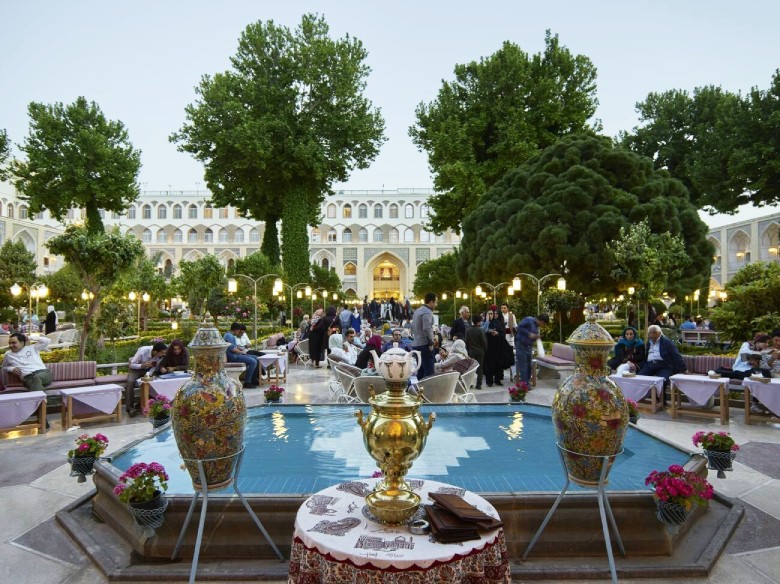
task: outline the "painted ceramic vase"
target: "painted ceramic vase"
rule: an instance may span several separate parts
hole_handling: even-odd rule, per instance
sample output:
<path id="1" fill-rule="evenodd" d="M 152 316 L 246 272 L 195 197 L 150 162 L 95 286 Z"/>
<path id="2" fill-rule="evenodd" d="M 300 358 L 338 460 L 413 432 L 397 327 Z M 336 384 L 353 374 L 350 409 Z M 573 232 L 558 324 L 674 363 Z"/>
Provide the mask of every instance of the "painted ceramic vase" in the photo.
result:
<path id="1" fill-rule="evenodd" d="M 206 482 L 210 491 L 226 487 L 232 483 L 237 457 L 243 446 L 243 438 L 246 421 L 246 405 L 241 385 L 226 374 L 223 363 L 228 343 L 224 342 L 218 330 L 203 323 L 188 346 L 194 361 L 194 375 L 179 389 L 172 402 L 172 425 L 178 448 L 196 489 L 202 488 L 197 460 L 202 460 Z"/>
<path id="2" fill-rule="evenodd" d="M 620 388 L 609 377 L 610 369 L 607 364 L 608 356 L 615 343 L 610 334 L 596 322 L 595 316 L 591 315 L 584 324 L 577 328 L 567 341 L 573 348 L 575 355 L 575 372 L 563 382 L 553 400 L 552 416 L 558 443 L 561 448 L 569 476 L 573 482 L 586 486 L 598 485 L 604 457 L 609 457 L 607 473 L 614 460 L 614 456 L 621 451 L 629 421 L 628 406 Z"/>

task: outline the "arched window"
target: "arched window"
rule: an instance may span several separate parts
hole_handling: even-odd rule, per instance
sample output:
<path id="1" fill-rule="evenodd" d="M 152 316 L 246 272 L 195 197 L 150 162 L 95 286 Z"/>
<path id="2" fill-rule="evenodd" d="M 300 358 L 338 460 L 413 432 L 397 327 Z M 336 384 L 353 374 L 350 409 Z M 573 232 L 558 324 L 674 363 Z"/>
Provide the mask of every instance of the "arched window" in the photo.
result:
<path id="1" fill-rule="evenodd" d="M 250 242 L 259 242 L 260 240 L 260 234 L 258 229 L 253 227 L 250 231 Z"/>
<path id="2" fill-rule="evenodd" d="M 173 242 L 176 243 L 182 243 L 183 241 L 183 234 L 181 230 L 177 228 L 174 232 L 173 237 Z"/>
<path id="3" fill-rule="evenodd" d="M 327 258 L 323 258 L 321 262 L 321 267 L 325 269 L 329 269 L 330 263 L 329 265 L 329 261 Z"/>
<path id="4" fill-rule="evenodd" d="M 343 231 L 342 236 L 342 240 L 345 244 L 346 243 L 352 242 L 352 230 L 348 228 Z"/>
<path id="5" fill-rule="evenodd" d="M 327 208 L 327 217 L 330 218 L 335 218 L 336 216 L 336 207 L 334 204 L 330 204 Z"/>
<path id="6" fill-rule="evenodd" d="M 405 207 L 405 218 L 414 218 L 414 206 L 411 204 L 407 204 Z"/>
<path id="7" fill-rule="evenodd" d="M 422 230 L 420 233 L 420 242 L 423 243 L 428 243 L 430 240 L 430 234 L 428 231 Z"/>
<path id="8" fill-rule="evenodd" d="M 167 208 L 166 206 L 162 204 L 158 206 L 157 211 L 157 218 L 160 219 L 167 219 Z"/>
<path id="9" fill-rule="evenodd" d="M 131 205 L 128 209 L 128 219 L 136 220 L 136 207 Z"/>
<path id="10" fill-rule="evenodd" d="M 382 228 L 378 228 L 374 230 L 373 237 L 373 241 L 376 242 L 383 242 L 384 240 L 384 236 Z"/>
<path id="11" fill-rule="evenodd" d="M 189 230 L 187 239 L 188 243 L 197 243 L 198 241 L 198 236 L 197 231 L 193 228 Z"/>
<path id="12" fill-rule="evenodd" d="M 157 233 L 157 243 L 163 243 L 161 244 L 167 243 L 168 237 L 166 232 L 164 229 L 160 229 Z"/>
<path id="13" fill-rule="evenodd" d="M 368 242 L 368 233 L 367 229 L 363 228 L 362 227 L 359 231 L 359 242 Z"/>
<path id="14" fill-rule="evenodd" d="M 0 216 L 2 216 L 2 203 L 0 203 Z"/>
<path id="15" fill-rule="evenodd" d="M 197 219 L 198 217 L 198 210 L 196 205 L 195 204 L 191 204 L 188 209 L 188 218 L 191 219 Z"/>
<path id="16" fill-rule="evenodd" d="M 352 216 L 352 208 L 350 204 L 345 204 L 343 208 L 343 218 L 351 218 Z"/>
<path id="17" fill-rule="evenodd" d="M 144 204 L 142 208 L 142 219 L 151 219 L 151 205 L 147 204 Z"/>
<path id="18" fill-rule="evenodd" d="M 425 218 L 428 217 L 429 213 L 429 207 L 426 203 L 421 206 L 421 217 Z"/>
<path id="19" fill-rule="evenodd" d="M 116 220 L 120 219 L 120 213 L 116 212 L 112 212 L 111 218 L 113 219 L 111 220 Z M 40 217 L 41 219 L 44 217 Z"/>
<path id="20" fill-rule="evenodd" d="M 313 228 L 311 232 L 311 242 L 314 243 L 319 243 L 320 241 L 320 232 L 319 228 Z"/>
<path id="21" fill-rule="evenodd" d="M 383 210 L 382 205 L 378 204 L 377 203 L 374 207 L 374 218 L 382 218 L 383 216 Z"/>
<path id="22" fill-rule="evenodd" d="M 366 204 L 360 204 L 358 208 L 359 218 L 363 218 L 364 219 L 368 217 L 368 208 Z"/>
<path id="23" fill-rule="evenodd" d="M 213 219 L 213 208 L 210 204 L 206 204 L 204 207 L 204 219 Z"/>
<path id="24" fill-rule="evenodd" d="M 19 219 L 28 219 L 28 209 L 27 207 L 22 205 L 19 209 Z"/>
<path id="25" fill-rule="evenodd" d="M 344 267 L 344 272 L 345 276 L 355 276 L 356 274 L 356 266 L 353 262 L 348 262 Z"/>
<path id="26" fill-rule="evenodd" d="M 394 219 L 394 218 L 398 218 L 398 206 L 395 204 L 391 204 L 389 208 L 389 218 Z"/>
<path id="27" fill-rule="evenodd" d="M 219 231 L 218 241 L 221 243 L 228 243 L 228 233 L 227 229 L 223 229 Z"/>
<path id="28" fill-rule="evenodd" d="M 9 203 L 7 209 L 9 218 L 14 218 L 14 205 Z"/>
<path id="29" fill-rule="evenodd" d="M 329 230 L 327 236 L 327 241 L 333 243 L 333 242 L 337 242 L 337 232 L 334 230 Z"/>
<path id="30" fill-rule="evenodd" d="M 207 228 L 204 233 L 204 242 L 207 243 L 213 243 L 214 239 L 214 235 L 212 230 L 209 228 Z"/>
<path id="31" fill-rule="evenodd" d="M 414 233 L 412 229 L 407 227 L 404 231 L 404 242 L 407 243 L 413 243 L 414 241 Z"/>
<path id="32" fill-rule="evenodd" d="M 394 228 L 392 228 L 389 233 L 389 242 L 392 243 L 398 243 L 399 241 L 399 233 L 398 229 Z"/>
<path id="33" fill-rule="evenodd" d="M 225 207 L 226 208 L 219 208 L 219 218 L 222 219 L 228 219 L 229 217 L 229 209 Z"/>
<path id="34" fill-rule="evenodd" d="M 173 208 L 173 218 L 176 219 L 182 219 L 182 206 L 178 204 L 175 204 Z"/>
<path id="35" fill-rule="evenodd" d="M 151 243 L 152 239 L 152 232 L 148 229 L 144 229 L 144 230 L 142 234 L 142 241 L 145 243 Z"/>
<path id="36" fill-rule="evenodd" d="M 237 243 L 243 243 L 245 239 L 245 235 L 243 230 L 241 229 L 237 229 L 234 234 L 234 242 Z"/>

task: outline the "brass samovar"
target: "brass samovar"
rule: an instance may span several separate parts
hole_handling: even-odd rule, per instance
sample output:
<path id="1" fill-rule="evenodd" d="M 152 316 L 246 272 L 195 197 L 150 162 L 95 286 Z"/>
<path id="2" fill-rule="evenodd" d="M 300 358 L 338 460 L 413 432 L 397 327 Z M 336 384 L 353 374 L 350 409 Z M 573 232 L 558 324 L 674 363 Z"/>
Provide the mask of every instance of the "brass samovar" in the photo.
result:
<path id="1" fill-rule="evenodd" d="M 396 346 L 383 354 L 380 359 L 372 350 L 374 362 L 379 373 L 385 380 L 388 391 L 377 396 L 371 387 L 369 402 L 372 406 L 372 411 L 364 421 L 362 410 L 356 411 L 357 420 L 363 431 L 364 443 L 369 454 L 376 461 L 384 476 L 366 498 L 367 507 L 380 522 L 392 525 L 400 524 L 412 517 L 419 508 L 420 498 L 404 479 L 414 460 L 418 458 L 424 448 L 428 433 L 436 419 L 433 412 L 426 423 L 419 411 L 423 395 L 414 396 L 407 393 L 408 380 L 417 370 L 421 362 L 420 351 L 408 352 Z"/>

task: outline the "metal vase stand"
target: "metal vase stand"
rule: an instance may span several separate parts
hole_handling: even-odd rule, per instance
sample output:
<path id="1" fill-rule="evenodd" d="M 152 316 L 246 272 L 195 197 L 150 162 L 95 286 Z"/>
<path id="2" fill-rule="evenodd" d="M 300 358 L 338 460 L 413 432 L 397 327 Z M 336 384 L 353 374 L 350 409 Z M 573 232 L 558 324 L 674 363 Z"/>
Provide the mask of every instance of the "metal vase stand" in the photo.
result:
<path id="1" fill-rule="evenodd" d="M 565 485 L 539 528 L 528 545 L 521 559 L 525 560 L 539 539 L 570 486 L 572 479 L 567 470 L 564 459 L 563 450 L 577 456 L 601 459 L 601 467 L 599 480 L 596 489 L 599 511 L 611 575 L 612 584 L 618 583 L 610 536 L 609 525 L 611 525 L 615 539 L 622 556 L 626 557 L 626 553 L 606 494 L 607 478 L 610 468 L 609 460 L 623 453 L 623 449 L 614 455 L 604 456 L 598 456 L 579 453 L 569 450 L 557 443 L 560 460 L 566 479 Z"/>
<path id="2" fill-rule="evenodd" d="M 244 444 L 240 451 L 229 456 L 207 459 L 182 459 L 188 462 L 197 463 L 201 486 L 200 492 L 196 489 L 187 514 L 170 559 L 176 559 L 185 534 L 194 511 L 195 506 L 200 495 L 203 494 L 198 530 L 196 538 L 189 581 L 190 584 L 194 583 L 197 569 L 208 505 L 209 491 L 203 463 L 237 457 L 237 461 L 232 484 L 236 494 L 257 526 L 280 560 L 284 562 L 284 557 L 239 489 L 239 479 L 241 466 L 245 449 Z"/>

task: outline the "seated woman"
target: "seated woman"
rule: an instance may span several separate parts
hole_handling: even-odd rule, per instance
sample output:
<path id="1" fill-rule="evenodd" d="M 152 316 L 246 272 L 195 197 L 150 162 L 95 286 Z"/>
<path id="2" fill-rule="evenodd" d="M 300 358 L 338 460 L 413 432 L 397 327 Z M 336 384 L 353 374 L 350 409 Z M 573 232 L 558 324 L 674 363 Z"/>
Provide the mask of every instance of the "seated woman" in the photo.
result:
<path id="1" fill-rule="evenodd" d="M 372 335 L 367 341 L 364 349 L 359 354 L 354 365 L 362 370 L 370 367 L 376 370 L 376 363 L 373 362 L 373 356 L 371 350 L 375 351 L 377 356 L 381 356 L 382 352 L 382 340 L 380 335 Z"/>
<path id="2" fill-rule="evenodd" d="M 464 340 L 458 339 L 450 346 L 447 357 L 440 362 L 434 364 L 434 373 L 445 373 L 453 370 L 453 366 L 459 361 L 469 357 Z"/>
<path id="3" fill-rule="evenodd" d="M 330 355 L 339 361 L 351 365 L 355 365 L 358 355 L 357 348 L 353 343 L 355 335 L 355 330 L 351 328 L 347 330 L 345 337 L 339 334 L 332 334 L 329 341 L 329 346 L 331 350 Z"/>
<path id="4" fill-rule="evenodd" d="M 189 354 L 183 342 L 178 339 L 174 339 L 171 343 L 158 365 L 158 372 L 161 374 L 171 373 L 175 371 L 187 371 L 189 367 Z"/>
<path id="5" fill-rule="evenodd" d="M 645 349 L 644 342 L 638 336 L 635 327 L 628 326 L 624 330 L 614 349 L 615 355 L 607 364 L 619 374 L 627 371 L 634 372 L 638 371 L 645 359 Z"/>

